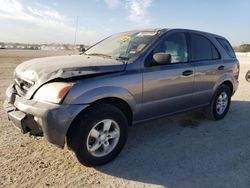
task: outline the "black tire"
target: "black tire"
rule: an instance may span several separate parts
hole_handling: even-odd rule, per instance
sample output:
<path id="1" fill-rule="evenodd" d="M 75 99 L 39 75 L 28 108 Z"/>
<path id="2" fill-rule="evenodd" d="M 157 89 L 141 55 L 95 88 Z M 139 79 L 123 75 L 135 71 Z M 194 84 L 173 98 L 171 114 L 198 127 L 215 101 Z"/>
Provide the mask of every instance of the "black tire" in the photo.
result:
<path id="1" fill-rule="evenodd" d="M 229 109 L 231 102 L 232 91 L 231 90 L 228 86 L 223 84 L 224 85 L 219 86 L 219 87 L 216 91 L 211 101 L 209 106 L 205 108 L 205 112 L 207 117 L 210 119 L 215 120 L 219 120 L 223 119 L 226 115 Z M 218 112 L 216 108 L 217 101 L 219 97 L 223 92 L 226 93 L 227 97 L 228 97 L 227 104 L 226 108 L 224 109 L 223 113 L 218 113 Z"/>
<path id="2" fill-rule="evenodd" d="M 96 166 L 106 164 L 112 160 L 120 153 L 126 142 L 128 133 L 128 121 L 124 114 L 116 107 L 112 105 L 108 104 L 98 104 L 93 106 L 79 114 L 70 127 L 67 134 L 66 141 L 69 149 L 73 151 L 77 158 L 80 163 L 86 166 Z M 87 142 L 88 136 L 93 127 L 101 121 L 106 119 L 110 119 L 115 121 L 119 127 L 120 135 L 117 143 L 115 147 L 105 156 L 100 157 L 94 156 L 88 150 L 87 146 Z"/>
<path id="3" fill-rule="evenodd" d="M 250 70 L 246 73 L 245 77 L 246 81 L 250 82 Z"/>

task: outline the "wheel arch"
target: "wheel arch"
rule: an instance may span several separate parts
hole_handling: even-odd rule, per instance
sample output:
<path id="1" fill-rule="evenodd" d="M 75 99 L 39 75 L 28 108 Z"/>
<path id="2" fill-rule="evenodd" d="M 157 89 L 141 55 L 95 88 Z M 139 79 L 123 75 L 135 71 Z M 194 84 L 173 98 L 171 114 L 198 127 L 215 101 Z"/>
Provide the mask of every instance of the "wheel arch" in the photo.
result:
<path id="1" fill-rule="evenodd" d="M 129 125 L 131 125 L 133 120 L 133 111 L 130 105 L 124 100 L 120 98 L 114 97 L 105 97 L 107 98 L 103 98 L 95 101 L 91 103 L 90 107 L 94 105 L 103 103 L 110 104 L 116 107 L 122 111 L 124 113 L 128 120 Z"/>
<path id="2" fill-rule="evenodd" d="M 221 85 L 225 85 L 229 87 L 231 92 L 231 95 L 233 95 L 234 91 L 234 86 L 232 80 L 228 79 L 222 79 L 216 82 L 218 83 L 215 84 L 213 89 L 213 93 L 210 99 L 210 103 L 212 99 L 213 100 L 215 94 L 218 89 Z"/>
<path id="3" fill-rule="evenodd" d="M 131 106 L 124 100 L 120 98 L 114 97 L 104 97 L 106 98 L 99 99 L 95 101 L 94 101 L 85 108 L 80 111 L 75 117 L 70 124 L 67 130 L 66 136 L 72 124 L 79 118 L 80 118 L 81 114 L 85 113 L 89 108 L 91 108 L 96 105 L 103 104 L 109 104 L 114 106 L 123 112 L 126 117 L 127 117 L 128 121 L 128 125 L 132 125 L 133 117 L 133 112 Z"/>
<path id="4" fill-rule="evenodd" d="M 232 96 L 233 94 L 236 89 L 235 83 L 233 78 L 231 77 L 233 76 L 228 73 L 227 73 L 225 74 L 224 74 L 219 78 L 214 86 L 213 91 L 214 89 L 214 93 L 222 84 L 223 86 L 223 84 L 229 87 L 231 91 Z"/>
<path id="5" fill-rule="evenodd" d="M 231 94 L 233 94 L 233 90 L 234 90 L 232 82 L 229 80 L 227 80 L 223 82 L 219 85 L 222 86 L 220 85 L 225 85 L 229 87 L 231 92 Z"/>
<path id="6" fill-rule="evenodd" d="M 136 106 L 136 100 L 134 96 L 125 88 L 110 86 L 104 86 L 106 87 L 101 87 L 95 88 L 85 92 L 81 93 L 75 98 L 72 98 L 68 99 L 67 96 L 65 102 L 67 104 L 79 104 L 77 105 L 84 104 L 88 104 L 87 108 L 83 109 L 83 111 L 86 110 L 94 105 L 98 104 L 103 103 L 111 104 L 119 109 L 125 114 L 129 121 L 129 125 L 133 120 L 133 111 L 135 110 Z M 74 99 L 72 100 L 69 99 Z"/>

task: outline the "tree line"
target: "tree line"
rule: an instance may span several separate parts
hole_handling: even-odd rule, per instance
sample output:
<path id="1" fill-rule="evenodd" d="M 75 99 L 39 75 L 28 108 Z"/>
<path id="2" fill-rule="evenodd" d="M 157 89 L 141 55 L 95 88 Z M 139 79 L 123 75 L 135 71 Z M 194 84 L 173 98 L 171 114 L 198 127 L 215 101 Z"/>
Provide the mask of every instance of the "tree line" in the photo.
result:
<path id="1" fill-rule="evenodd" d="M 250 44 L 242 44 L 242 45 L 235 47 L 234 48 L 235 52 L 250 52 Z"/>

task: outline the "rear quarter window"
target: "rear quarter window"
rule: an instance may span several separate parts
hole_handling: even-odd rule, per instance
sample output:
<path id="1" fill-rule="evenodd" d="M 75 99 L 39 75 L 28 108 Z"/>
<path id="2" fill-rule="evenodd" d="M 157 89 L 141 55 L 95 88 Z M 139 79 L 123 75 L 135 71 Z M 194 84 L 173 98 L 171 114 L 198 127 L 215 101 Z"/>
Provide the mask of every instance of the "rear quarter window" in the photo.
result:
<path id="1" fill-rule="evenodd" d="M 191 55 L 192 53 L 191 60 L 194 61 L 200 61 L 211 60 L 215 60 L 220 58 L 220 56 L 217 50 L 210 40 L 209 41 L 206 37 L 196 34 L 191 34 L 191 41 L 190 39 L 191 45 Z"/>
<path id="2" fill-rule="evenodd" d="M 224 48 L 228 55 L 234 58 L 236 57 L 236 56 L 233 49 L 231 45 L 227 40 L 219 38 L 217 38 L 217 40 L 223 48 Z"/>

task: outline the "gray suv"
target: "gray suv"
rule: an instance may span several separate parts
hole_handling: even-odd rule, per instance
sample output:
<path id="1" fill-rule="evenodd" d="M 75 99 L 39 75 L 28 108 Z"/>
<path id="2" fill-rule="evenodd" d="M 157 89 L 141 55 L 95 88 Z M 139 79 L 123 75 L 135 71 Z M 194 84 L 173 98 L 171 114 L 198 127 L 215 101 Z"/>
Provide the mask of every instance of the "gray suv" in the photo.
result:
<path id="1" fill-rule="evenodd" d="M 105 164 L 117 156 L 122 149 L 126 141 L 128 132 L 128 126 L 138 123 L 202 107 L 210 118 L 220 121 L 227 113 L 230 105 L 231 97 L 238 87 L 239 64 L 231 45 L 224 37 L 204 32 L 182 29 L 154 29 L 131 31 L 113 35 L 99 42 L 80 55 L 75 55 L 41 58 L 28 61 L 18 65 L 14 73 L 14 82 L 6 91 L 7 98 L 4 104 L 8 117 L 22 132 L 37 135 L 44 135 L 49 142 L 63 148 L 66 142 L 68 148 L 74 152 L 78 160 L 84 165 L 93 166 Z"/>

